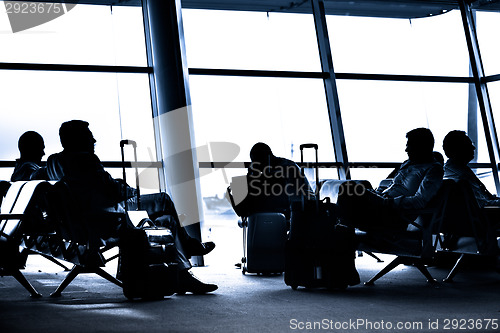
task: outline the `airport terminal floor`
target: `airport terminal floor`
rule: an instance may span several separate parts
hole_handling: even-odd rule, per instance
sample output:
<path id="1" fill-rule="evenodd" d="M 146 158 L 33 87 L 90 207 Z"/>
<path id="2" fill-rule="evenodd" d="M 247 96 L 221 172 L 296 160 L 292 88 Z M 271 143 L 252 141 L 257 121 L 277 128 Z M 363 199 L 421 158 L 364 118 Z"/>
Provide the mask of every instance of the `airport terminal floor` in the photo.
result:
<path id="1" fill-rule="evenodd" d="M 376 282 L 374 286 L 357 285 L 342 291 L 329 291 L 322 289 L 292 289 L 283 282 L 283 275 L 266 276 L 244 275 L 234 265 L 242 256 L 242 232 L 233 216 L 211 222 L 210 229 L 204 227 L 203 235 L 218 244 L 215 250 L 205 258 L 205 267 L 193 267 L 192 272 L 203 281 L 217 283 L 220 287 L 215 293 L 204 295 L 174 295 L 159 301 L 127 301 L 120 288 L 94 274 L 81 274 L 69 285 L 60 298 L 52 298 L 48 296 L 67 274 L 61 268 L 36 255 L 30 256 L 24 273 L 27 278 L 44 297 L 37 299 L 30 298 L 27 292 L 12 276 L 0 277 L 0 332 L 13 332 L 292 332 L 297 331 L 362 332 L 494 332 L 499 330 L 500 312 L 500 276 L 498 272 L 470 267 L 460 272 L 451 283 L 429 284 L 416 268 L 402 265 Z M 383 255 L 384 263 L 379 263 L 365 254 L 355 260 L 362 282 L 366 281 L 391 260 L 391 256 Z M 451 268 L 445 266 L 429 266 L 430 273 L 441 282 Z M 116 272 L 116 262 L 105 267 L 111 273 Z"/>

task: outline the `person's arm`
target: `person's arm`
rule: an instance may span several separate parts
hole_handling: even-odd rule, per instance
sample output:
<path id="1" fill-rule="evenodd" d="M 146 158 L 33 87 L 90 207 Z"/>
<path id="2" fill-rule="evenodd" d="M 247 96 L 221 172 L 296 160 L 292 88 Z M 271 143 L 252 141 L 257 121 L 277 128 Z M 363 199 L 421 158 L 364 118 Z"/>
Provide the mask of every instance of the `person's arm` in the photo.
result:
<path id="1" fill-rule="evenodd" d="M 393 199 L 393 206 L 400 209 L 420 209 L 424 208 L 435 195 L 436 195 L 442 184 L 443 178 L 443 171 L 442 167 L 438 164 L 434 164 L 426 173 L 418 188 L 417 192 L 411 196 L 398 196 Z"/>

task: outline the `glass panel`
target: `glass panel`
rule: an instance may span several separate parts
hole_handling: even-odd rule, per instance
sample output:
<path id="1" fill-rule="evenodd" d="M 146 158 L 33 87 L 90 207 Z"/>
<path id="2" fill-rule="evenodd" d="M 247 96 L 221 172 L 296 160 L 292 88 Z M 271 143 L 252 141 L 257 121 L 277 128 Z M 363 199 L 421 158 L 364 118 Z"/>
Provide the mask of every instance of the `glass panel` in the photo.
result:
<path id="1" fill-rule="evenodd" d="M 482 59 L 485 72 L 486 75 L 491 75 L 500 74 L 500 46 L 498 42 L 498 36 L 500 33 L 500 13 L 496 12 L 478 12 L 476 14 L 476 23 L 478 39 Z"/>
<path id="2" fill-rule="evenodd" d="M 295 14 L 252 12 L 245 12 L 183 9 L 183 18 L 188 64 L 192 68 L 216 68 L 268 70 L 305 71 L 321 71 L 313 17 L 309 14 Z"/>
<path id="3" fill-rule="evenodd" d="M 28 23 L 36 21 L 42 14 L 36 14 L 28 18 L 15 16 L 17 7 L 10 7 L 8 2 L 1 1 L 0 8 L 6 8 L 0 12 L 0 43 L 2 47 L 0 51 L 0 62 L 27 63 L 74 64 L 109 65 L 147 66 L 142 12 L 140 7 L 132 7 L 118 6 L 112 7 L 108 6 L 86 5 L 79 4 L 73 7 L 57 3 L 53 4 L 45 4 L 37 10 L 62 10 L 66 13 L 47 22 L 22 31 L 13 32 L 17 20 L 23 19 Z"/>
<path id="4" fill-rule="evenodd" d="M 433 17 L 408 20 L 397 19 L 339 16 L 327 16 L 327 20 L 335 70 L 339 72 L 393 74 L 433 75 L 454 76 L 468 76 L 468 70 L 469 66 L 467 48 L 459 11 L 453 11 Z"/>
<path id="5" fill-rule="evenodd" d="M 268 143 L 276 155 L 300 162 L 299 144 L 313 142 L 319 145 L 319 161 L 333 162 L 334 158 L 330 127 L 322 80 L 304 79 L 285 79 L 197 76 L 191 75 L 190 80 L 197 147 L 214 142 L 228 142 L 237 145 L 238 151 L 233 158 L 238 162 L 249 161 L 249 151 L 255 143 L 260 141 Z M 315 161 L 311 151 L 305 156 L 305 161 Z M 219 159 L 212 153 L 214 160 L 228 159 L 226 155 Z M 206 190 L 216 189 L 215 185 L 205 187 Z M 227 185 L 219 187 L 225 191 Z M 200 157 L 200 161 L 206 161 L 206 158 Z"/>
<path id="6" fill-rule="evenodd" d="M 144 161 L 151 161 L 156 154 L 153 128 L 148 74 L 86 73 L 15 71 L 1 71 L 0 89 L 3 93 L 0 105 L 4 116 L 0 126 L 0 140 L 3 144 L 0 154 L 0 160 L 13 160 L 19 157 L 17 142 L 20 135 L 28 130 L 35 130 L 44 136 L 46 157 L 62 150 L 59 140 L 58 131 L 62 122 L 74 119 L 87 120 L 96 140 L 96 153 L 102 161 L 121 161 L 119 142 L 123 138 L 136 140 L 138 144 L 138 159 Z"/>
<path id="7" fill-rule="evenodd" d="M 442 150 L 442 141 L 445 135 L 451 130 L 467 130 L 468 84 L 424 83 L 338 80 L 339 96 L 349 158 L 350 162 L 370 162 L 374 161 L 387 162 L 399 162 L 408 159 L 405 152 L 406 138 L 406 133 L 412 129 L 419 127 L 429 127 L 435 136 L 435 150 L 444 154 Z M 480 154 L 480 160 L 488 157 Z"/>

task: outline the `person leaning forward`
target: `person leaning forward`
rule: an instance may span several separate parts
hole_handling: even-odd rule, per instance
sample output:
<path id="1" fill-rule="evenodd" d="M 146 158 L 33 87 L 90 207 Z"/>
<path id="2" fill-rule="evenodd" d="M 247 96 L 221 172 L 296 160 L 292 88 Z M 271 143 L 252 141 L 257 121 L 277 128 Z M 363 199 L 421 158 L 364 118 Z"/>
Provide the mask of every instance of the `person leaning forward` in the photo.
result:
<path id="1" fill-rule="evenodd" d="M 127 200 L 128 208 L 133 209 L 137 208 L 136 190 L 127 185 L 120 179 L 114 179 L 104 168 L 101 162 L 94 152 L 95 140 L 87 122 L 79 120 L 72 120 L 62 124 L 59 131 L 60 139 L 64 151 L 49 156 L 47 163 L 47 171 L 49 179 L 58 181 L 63 178 L 75 188 L 78 195 L 77 200 L 81 201 L 88 209 L 95 213 L 111 211 L 119 211 L 124 212 L 124 201 Z M 160 193 L 141 195 L 141 208 L 147 211 L 150 219 L 163 221 L 166 227 L 170 228 L 174 236 L 176 251 L 176 259 L 179 269 L 179 293 L 192 292 L 197 294 L 215 291 L 218 287 L 214 284 L 206 284 L 197 279 L 189 270 L 191 265 L 187 257 L 208 254 L 216 245 L 212 242 L 202 243 L 188 235 L 185 229 L 181 225 L 174 204 L 168 194 Z M 115 231 L 114 226 L 107 226 L 107 233 Z M 122 191 L 125 184 L 126 194 Z"/>

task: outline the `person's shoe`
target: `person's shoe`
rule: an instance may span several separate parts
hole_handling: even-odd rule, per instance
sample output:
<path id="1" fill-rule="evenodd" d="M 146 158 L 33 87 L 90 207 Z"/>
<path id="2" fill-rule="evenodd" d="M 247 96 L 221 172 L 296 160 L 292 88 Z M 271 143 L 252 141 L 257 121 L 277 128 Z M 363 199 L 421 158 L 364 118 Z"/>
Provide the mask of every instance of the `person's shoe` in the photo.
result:
<path id="1" fill-rule="evenodd" d="M 212 292 L 218 289 L 218 286 L 214 284 L 207 284 L 202 282 L 197 278 L 188 270 L 184 270 L 179 273 L 179 285 L 178 289 L 176 293 L 179 294 L 185 294 L 186 292 L 190 292 L 194 294 L 203 294 L 207 293 Z"/>
<path id="2" fill-rule="evenodd" d="M 191 239 L 189 242 L 187 249 L 187 254 L 190 256 L 202 256 L 207 254 L 211 252 L 215 247 L 215 243 L 213 242 L 208 242 L 202 243 L 198 241 L 195 239 Z"/>

